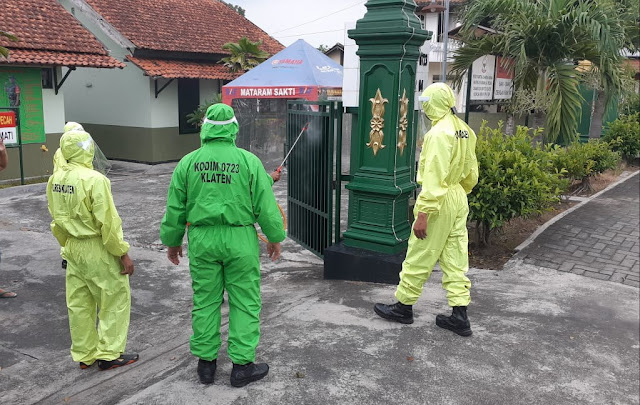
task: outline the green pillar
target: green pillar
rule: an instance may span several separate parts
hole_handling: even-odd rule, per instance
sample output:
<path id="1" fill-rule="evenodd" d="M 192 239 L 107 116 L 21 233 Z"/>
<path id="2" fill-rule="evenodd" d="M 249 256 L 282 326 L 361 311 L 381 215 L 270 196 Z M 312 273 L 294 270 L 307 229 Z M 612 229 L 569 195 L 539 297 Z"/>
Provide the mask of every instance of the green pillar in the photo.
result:
<path id="1" fill-rule="evenodd" d="M 345 187 L 350 191 L 348 228 L 344 235 L 344 245 L 389 254 L 399 253 L 406 248 L 411 229 L 408 216 L 409 198 L 417 186 L 412 180 L 412 167 L 415 163 L 414 109 L 415 75 L 420 46 L 431 37 L 431 33 L 422 29 L 420 21 L 415 14 L 416 5 L 414 0 L 370 0 L 366 3 L 367 13 L 348 34 L 359 46 L 358 54 L 360 58 L 360 85 L 357 133 L 352 134 L 351 167 L 352 181 Z"/>

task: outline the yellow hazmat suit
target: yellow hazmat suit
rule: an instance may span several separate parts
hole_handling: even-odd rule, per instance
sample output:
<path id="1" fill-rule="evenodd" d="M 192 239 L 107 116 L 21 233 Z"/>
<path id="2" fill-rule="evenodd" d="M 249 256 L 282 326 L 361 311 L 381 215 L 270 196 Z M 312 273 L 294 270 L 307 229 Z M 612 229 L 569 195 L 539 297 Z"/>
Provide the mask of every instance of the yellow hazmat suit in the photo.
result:
<path id="1" fill-rule="evenodd" d="M 71 353 L 73 360 L 90 365 L 96 360 L 113 360 L 119 357 L 126 345 L 130 314 L 130 289 L 128 276 L 121 274 L 120 258 L 128 252 L 129 244 L 123 240 L 121 221 L 113 202 L 109 179 L 93 169 L 94 143 L 89 134 L 83 131 L 72 130 L 64 133 L 60 140 L 60 156 L 55 157 L 57 166 L 47 185 L 47 197 L 49 210 L 52 217 L 51 230 L 62 247 L 62 257 L 68 261 L 66 275 L 66 296 L 72 344 Z M 96 324 L 99 308 L 99 321 L 97 331 Z"/>
<path id="2" fill-rule="evenodd" d="M 451 109 L 456 104 L 452 90 L 445 84 L 438 83 L 428 86 L 422 97 L 430 99 L 423 103 L 423 110 L 432 123 L 432 128 L 425 136 L 420 158 L 417 179 L 422 188 L 415 205 L 414 213 L 417 219 L 419 212 L 428 214 L 427 237 L 419 240 L 412 231 L 408 244 L 408 249 L 400 275 L 401 279 L 395 295 L 399 302 L 406 305 L 414 305 L 421 294 L 423 286 L 431 274 L 433 268 L 438 260 L 443 272 L 442 283 L 447 292 L 447 297 L 450 307 L 466 307 L 470 301 L 470 282 L 466 275 L 468 268 L 468 238 L 466 224 L 469 210 L 466 196 L 478 182 L 478 167 L 475 153 L 476 135 L 464 122 L 454 115 Z"/>

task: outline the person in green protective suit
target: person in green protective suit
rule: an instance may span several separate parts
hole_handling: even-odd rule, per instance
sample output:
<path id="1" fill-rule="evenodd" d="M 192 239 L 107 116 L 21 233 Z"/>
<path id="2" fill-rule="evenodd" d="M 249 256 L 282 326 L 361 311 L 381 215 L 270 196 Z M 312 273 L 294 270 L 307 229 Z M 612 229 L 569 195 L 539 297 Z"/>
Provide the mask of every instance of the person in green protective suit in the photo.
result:
<path id="1" fill-rule="evenodd" d="M 476 138 L 474 131 L 454 114 L 455 99 L 452 90 L 445 83 L 436 83 L 427 87 L 421 97 L 425 114 L 432 122 L 432 129 L 426 134 L 420 156 L 417 178 L 422 187 L 414 209 L 413 231 L 409 239 L 407 252 L 400 275 L 400 281 L 395 294 L 398 302 L 392 305 L 375 304 L 374 310 L 381 317 L 407 324 L 413 323 L 412 305 L 416 303 L 422 292 L 423 285 L 429 277 L 438 260 L 443 271 L 442 284 L 447 293 L 448 304 L 454 309 L 451 316 L 439 315 L 435 318 L 437 326 L 448 329 L 462 336 L 468 336 L 472 333 L 466 310 L 470 300 L 470 281 L 466 275 L 468 268 L 468 237 L 466 225 L 469 210 L 467 196 L 478 182 L 478 166 L 475 152 Z"/>
<path id="2" fill-rule="evenodd" d="M 49 210 L 52 217 L 51 231 L 62 247 L 62 258 L 67 261 L 66 278 L 66 295 L 71 337 L 71 357 L 84 369 L 96 362 L 102 371 L 134 363 L 138 358 L 138 354 L 124 354 L 129 326 L 131 297 L 128 277 L 134 273 L 134 265 L 128 254 L 129 244 L 123 240 L 122 224 L 113 201 L 109 180 L 93 168 L 92 163 L 96 146 L 88 133 L 73 127 L 61 136 L 59 153 L 54 163 L 56 167 L 48 182 L 46 190 Z"/>
<path id="3" fill-rule="evenodd" d="M 182 158 L 173 173 L 168 193 L 166 212 L 161 223 L 160 236 L 163 244 L 168 245 L 168 259 L 177 266 L 182 252 L 183 235 L 188 222 L 188 249 L 193 291 L 192 334 L 190 344 L 191 353 L 199 359 L 197 370 L 200 381 L 205 384 L 213 383 L 221 340 L 220 332 L 223 291 L 227 290 L 229 309 L 228 355 L 234 364 L 230 378 L 232 386 L 239 387 L 260 379 L 267 375 L 269 369 L 266 363 L 255 364 L 255 354 L 260 335 L 259 315 L 261 310 L 259 244 L 254 223 L 258 223 L 268 240 L 267 252 L 274 261 L 278 258 L 281 250 L 280 242 L 286 238 L 283 222 L 271 187 L 273 183 L 257 156 L 235 146 L 235 141 L 239 128 L 232 108 L 223 104 L 215 104 L 208 108 L 201 130 L 201 147 Z"/>

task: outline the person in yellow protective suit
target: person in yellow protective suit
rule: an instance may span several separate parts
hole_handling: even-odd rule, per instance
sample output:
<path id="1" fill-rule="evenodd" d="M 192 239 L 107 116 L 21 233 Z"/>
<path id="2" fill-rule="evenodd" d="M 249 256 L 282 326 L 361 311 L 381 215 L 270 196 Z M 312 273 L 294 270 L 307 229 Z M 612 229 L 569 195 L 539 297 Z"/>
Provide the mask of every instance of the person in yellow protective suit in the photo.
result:
<path id="1" fill-rule="evenodd" d="M 235 141 L 239 128 L 232 107 L 222 104 L 214 104 L 208 108 L 201 130 L 201 147 L 182 158 L 174 171 L 168 193 L 166 212 L 161 223 L 160 238 L 168 248 L 168 260 L 179 265 L 185 228 L 189 222 L 188 233 L 189 262 L 193 288 L 192 333 L 190 344 L 191 353 L 199 358 L 197 372 L 201 383 L 210 384 L 214 382 L 218 353 L 221 343 L 220 331 L 223 291 L 227 290 L 229 309 L 228 354 L 233 363 L 230 381 L 232 386 L 240 387 L 266 376 L 270 368 L 264 363 L 254 364 L 260 333 L 259 315 L 261 310 L 259 246 L 255 223 L 259 223 L 268 240 L 267 251 L 274 261 L 280 256 L 280 242 L 286 238 L 283 222 L 271 187 L 273 183 L 257 156 L 235 146 Z"/>
<path id="2" fill-rule="evenodd" d="M 79 130 L 72 130 L 64 133 L 60 140 L 61 163 L 49 179 L 46 190 L 49 210 L 52 217 L 51 231 L 62 247 L 62 257 L 67 261 L 66 280 L 66 296 L 71 338 L 71 357 L 84 369 L 97 362 L 101 371 L 134 363 L 138 358 L 138 354 L 124 354 L 127 338 L 130 315 L 130 297 L 129 277 L 134 271 L 134 265 L 128 254 L 129 244 L 123 240 L 121 221 L 112 198 L 109 179 L 92 168 L 95 145 L 89 133 Z"/>
<path id="3" fill-rule="evenodd" d="M 400 275 L 400 281 L 395 294 L 398 302 L 392 305 L 375 304 L 374 310 L 381 317 L 407 324 L 413 323 L 413 306 L 421 294 L 423 286 L 431 274 L 433 268 L 438 260 L 443 271 L 442 284 L 447 293 L 448 304 L 454 309 L 451 316 L 440 315 L 436 316 L 436 324 L 463 336 L 470 336 L 472 333 L 466 310 L 470 300 L 470 281 L 466 275 L 468 268 L 468 238 L 466 224 L 469 210 L 467 196 L 478 182 L 478 167 L 475 153 L 476 137 L 474 131 L 454 114 L 455 99 L 452 90 L 445 83 L 436 83 L 427 87 L 421 97 L 425 114 L 432 122 L 432 129 L 426 134 L 420 157 L 417 178 L 422 187 L 414 209 L 415 221 Z"/>

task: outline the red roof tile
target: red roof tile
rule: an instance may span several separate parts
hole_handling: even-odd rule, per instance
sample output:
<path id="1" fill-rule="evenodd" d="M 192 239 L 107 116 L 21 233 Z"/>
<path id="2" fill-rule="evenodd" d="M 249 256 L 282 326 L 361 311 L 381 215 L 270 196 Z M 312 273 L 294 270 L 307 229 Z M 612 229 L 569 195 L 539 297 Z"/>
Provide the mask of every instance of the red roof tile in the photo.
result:
<path id="1" fill-rule="evenodd" d="M 35 50 L 15 49 L 11 49 L 8 61 L 0 57 L 0 64 L 6 63 L 10 64 L 31 65 L 89 67 L 106 68 L 122 68 L 127 65 L 109 56 L 84 53 Z"/>
<path id="2" fill-rule="evenodd" d="M 176 60 L 142 58 L 129 56 L 127 58 L 137 66 L 141 68 L 148 76 L 155 77 L 161 77 L 169 79 L 180 78 L 220 79 L 225 80 L 232 80 L 239 76 L 239 74 L 234 74 L 230 72 L 228 68 L 215 62 L 200 62 Z"/>
<path id="3" fill-rule="evenodd" d="M 9 61 L 0 57 L 0 64 L 25 64 L 100 67 L 120 67 L 125 66 L 115 59 L 110 57 L 101 43 L 55 0 L 21 0 L 17 1 L 3 1 L 2 8 L 2 15 L 8 17 L 1 20 L 0 28 L 10 32 L 20 38 L 16 43 L 5 38 L 0 38 L 0 45 L 10 49 Z"/>
<path id="4" fill-rule="evenodd" d="M 244 35 L 253 41 L 263 41 L 262 49 L 273 55 L 284 48 L 279 42 L 248 20 L 229 7 L 217 0 L 85 0 L 102 16 L 137 47 L 143 49 L 203 53 L 228 54 L 221 47 L 227 42 L 238 42 Z"/>

